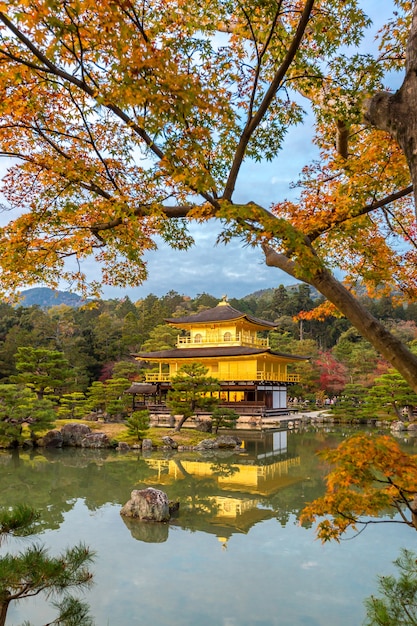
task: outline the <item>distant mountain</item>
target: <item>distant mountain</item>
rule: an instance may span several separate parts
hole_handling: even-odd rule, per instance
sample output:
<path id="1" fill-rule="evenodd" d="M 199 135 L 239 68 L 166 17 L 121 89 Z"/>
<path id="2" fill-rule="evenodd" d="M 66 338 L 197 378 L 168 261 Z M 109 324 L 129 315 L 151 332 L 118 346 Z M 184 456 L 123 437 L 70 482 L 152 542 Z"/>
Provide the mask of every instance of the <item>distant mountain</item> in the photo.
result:
<path id="1" fill-rule="evenodd" d="M 64 304 L 73 307 L 80 307 L 85 301 L 80 295 L 65 291 L 54 290 L 46 287 L 40 287 L 38 288 L 33 288 L 22 291 L 20 305 L 26 307 L 37 305 L 43 308 L 48 308 Z"/>
<path id="2" fill-rule="evenodd" d="M 21 292 L 21 299 L 19 303 L 20 306 L 29 307 L 35 305 L 45 309 L 64 304 L 75 308 L 80 306 L 87 301 L 79 295 L 71 292 L 55 290 L 45 287 L 36 287 L 25 290 Z M 241 300 L 248 300 L 253 298 L 258 299 L 264 297 L 272 296 L 275 288 L 269 288 L 256 291 L 241 298 Z M 310 287 L 310 293 L 313 300 L 321 296 L 315 289 Z M 296 284 L 285 287 L 290 292 L 298 289 L 300 284 Z"/>

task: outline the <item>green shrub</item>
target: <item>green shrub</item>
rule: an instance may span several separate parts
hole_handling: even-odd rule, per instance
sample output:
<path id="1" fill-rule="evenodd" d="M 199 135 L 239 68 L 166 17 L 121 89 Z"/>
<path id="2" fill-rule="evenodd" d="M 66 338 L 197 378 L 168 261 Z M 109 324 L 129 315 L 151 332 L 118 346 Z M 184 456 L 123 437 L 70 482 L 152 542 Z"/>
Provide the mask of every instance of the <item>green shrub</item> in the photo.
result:
<path id="1" fill-rule="evenodd" d="M 141 441 L 144 437 L 150 426 L 150 418 L 148 410 L 143 410 L 139 411 L 134 411 L 131 415 L 127 420 L 128 431 L 130 435 L 132 435 L 136 437 L 138 441 Z"/>

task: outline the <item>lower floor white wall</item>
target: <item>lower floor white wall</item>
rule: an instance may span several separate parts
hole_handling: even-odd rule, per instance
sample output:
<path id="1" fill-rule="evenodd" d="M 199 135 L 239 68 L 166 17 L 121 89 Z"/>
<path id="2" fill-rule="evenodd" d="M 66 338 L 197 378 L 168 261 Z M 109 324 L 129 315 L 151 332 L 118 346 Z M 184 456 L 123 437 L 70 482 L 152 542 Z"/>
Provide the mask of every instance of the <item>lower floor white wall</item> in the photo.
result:
<path id="1" fill-rule="evenodd" d="M 260 390 L 272 392 L 272 408 L 287 408 L 287 385 L 275 385 L 271 386 L 261 385 L 257 388 Z"/>

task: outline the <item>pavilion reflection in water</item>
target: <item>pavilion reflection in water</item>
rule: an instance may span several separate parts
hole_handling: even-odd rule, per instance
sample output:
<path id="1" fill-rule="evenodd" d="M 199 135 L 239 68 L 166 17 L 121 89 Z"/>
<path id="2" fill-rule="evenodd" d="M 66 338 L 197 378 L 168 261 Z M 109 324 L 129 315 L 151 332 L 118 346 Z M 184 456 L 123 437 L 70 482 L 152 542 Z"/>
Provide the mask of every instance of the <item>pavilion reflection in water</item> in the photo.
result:
<path id="1" fill-rule="evenodd" d="M 178 524 L 183 525 L 182 518 L 184 513 L 187 519 L 186 508 L 192 506 L 198 513 L 192 522 L 193 528 L 216 535 L 221 543 L 225 544 L 230 536 L 236 533 L 247 533 L 255 524 L 273 517 L 277 514 L 269 504 L 268 499 L 279 491 L 303 480 L 300 470 L 300 456 L 289 454 L 287 447 L 288 432 L 283 430 L 273 432 L 251 431 L 239 431 L 242 440 L 241 453 L 227 456 L 222 461 L 221 457 L 188 455 L 182 454 L 180 458 L 163 459 L 147 458 L 146 463 L 155 470 L 157 475 L 147 479 L 148 484 L 158 483 L 162 488 L 183 480 L 187 481 L 191 488 L 188 494 L 186 489 L 181 499 L 181 511 Z"/>

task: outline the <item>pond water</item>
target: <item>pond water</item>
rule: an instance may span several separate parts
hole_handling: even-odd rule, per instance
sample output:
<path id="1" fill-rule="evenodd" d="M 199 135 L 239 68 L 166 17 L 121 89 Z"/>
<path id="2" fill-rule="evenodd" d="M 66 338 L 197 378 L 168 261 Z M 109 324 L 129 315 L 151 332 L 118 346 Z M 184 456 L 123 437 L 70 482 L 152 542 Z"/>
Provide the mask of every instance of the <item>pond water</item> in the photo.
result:
<path id="1" fill-rule="evenodd" d="M 321 448 L 336 445 L 348 432 L 319 430 L 241 433 L 243 446 L 241 454 L 220 454 L 188 452 L 173 454 L 157 451 L 145 456 L 131 452 L 73 450 L 0 453 L 0 506 L 26 502 L 42 512 L 43 527 L 36 540 L 46 545 L 54 555 L 61 549 L 82 541 L 98 553 L 93 566 L 94 586 L 85 595 L 98 626 L 359 626 L 364 618 L 363 599 L 376 591 L 377 575 L 394 571 L 392 563 L 403 546 L 417 551 L 417 535 L 402 524 L 375 524 L 353 539 L 323 546 L 315 538 L 314 529 L 300 527 L 298 517 L 303 505 L 323 493 L 325 469 L 314 454 Z M 180 515 L 170 525 L 126 523 L 120 515 L 120 508 L 129 499 L 131 490 L 148 487 L 162 488 L 172 500 L 180 500 Z M 44 624 L 55 616 L 44 598 L 13 604 L 9 611 L 7 624 L 17 625 L 28 619 L 35 625 Z M 15 541 L 2 545 L 2 552 L 15 548 Z"/>

